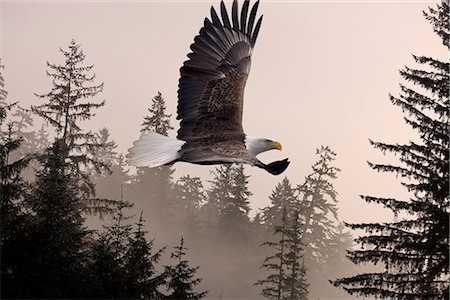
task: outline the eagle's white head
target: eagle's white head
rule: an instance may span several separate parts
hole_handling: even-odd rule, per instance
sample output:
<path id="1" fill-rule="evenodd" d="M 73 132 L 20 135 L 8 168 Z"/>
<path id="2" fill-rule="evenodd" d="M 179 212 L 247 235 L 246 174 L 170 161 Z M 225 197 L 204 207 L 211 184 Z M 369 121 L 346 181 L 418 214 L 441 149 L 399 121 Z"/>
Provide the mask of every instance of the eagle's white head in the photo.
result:
<path id="1" fill-rule="evenodd" d="M 259 138 L 250 136 L 246 136 L 245 140 L 246 146 L 246 147 L 249 151 L 251 153 L 256 156 L 257 155 L 261 153 L 269 150 L 276 149 L 280 151 L 282 150 L 282 146 L 279 142 L 264 138 Z"/>

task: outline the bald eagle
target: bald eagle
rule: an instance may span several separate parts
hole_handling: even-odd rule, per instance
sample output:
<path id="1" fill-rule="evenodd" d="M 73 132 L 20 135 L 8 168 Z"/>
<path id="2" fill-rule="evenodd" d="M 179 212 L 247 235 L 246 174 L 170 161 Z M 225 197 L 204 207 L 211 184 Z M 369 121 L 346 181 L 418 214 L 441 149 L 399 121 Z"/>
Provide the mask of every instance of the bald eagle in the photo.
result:
<path id="1" fill-rule="evenodd" d="M 275 175 L 282 173 L 288 166 L 290 162 L 286 159 L 265 164 L 255 156 L 260 153 L 273 149 L 281 150 L 281 143 L 264 138 L 257 138 L 246 135 L 243 130 L 242 123 L 244 89 L 250 70 L 252 54 L 262 21 L 261 15 L 255 24 L 259 0 L 254 4 L 249 13 L 249 0 L 245 0 L 239 17 L 237 0 L 233 1 L 230 20 L 224 2 L 220 3 L 220 19 L 213 6 L 211 8 L 211 19 L 205 18 L 204 25 L 190 46 L 191 52 L 181 68 L 179 82 L 177 116 L 181 121 L 176 140 L 154 132 L 143 134 L 129 151 L 128 160 L 131 165 L 153 167 L 169 164 L 179 161 L 207 165 L 213 164 L 244 163 L 264 169 Z"/>

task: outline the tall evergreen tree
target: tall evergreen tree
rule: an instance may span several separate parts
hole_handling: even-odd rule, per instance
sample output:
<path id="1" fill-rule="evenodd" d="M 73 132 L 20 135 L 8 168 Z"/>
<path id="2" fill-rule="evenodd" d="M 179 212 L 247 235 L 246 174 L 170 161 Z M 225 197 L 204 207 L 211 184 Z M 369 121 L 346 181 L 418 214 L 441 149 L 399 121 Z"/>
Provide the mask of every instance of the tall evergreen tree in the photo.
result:
<path id="1" fill-rule="evenodd" d="M 254 284 L 263 286 L 262 287 L 261 295 L 269 299 L 281 300 L 286 298 L 287 283 L 286 266 L 286 256 L 287 250 L 286 248 L 287 238 L 286 234 L 288 229 L 287 209 L 283 206 L 282 213 L 281 223 L 273 228 L 273 232 L 275 236 L 280 236 L 274 241 L 267 241 L 260 246 L 268 246 L 273 250 L 273 254 L 265 258 L 264 262 L 261 266 L 262 269 L 266 269 L 269 273 L 266 279 L 259 280 Z"/>
<path id="2" fill-rule="evenodd" d="M 286 249 L 287 247 L 286 256 L 286 282 L 285 287 L 287 295 L 286 299 L 295 300 L 306 300 L 308 295 L 308 286 L 306 278 L 306 270 L 301 253 L 302 253 L 303 249 L 301 224 L 298 211 L 294 211 L 291 216 L 291 221 L 286 233 Z"/>
<path id="3" fill-rule="evenodd" d="M 248 188 L 248 180 L 249 176 L 245 175 L 243 165 L 222 165 L 216 168 L 212 173 L 214 176 L 210 182 L 211 186 L 208 192 L 208 201 L 204 208 L 208 211 L 208 215 L 210 225 L 215 226 L 220 236 L 227 241 L 235 241 L 239 244 L 248 242 L 250 231 L 250 220 L 248 216 L 250 209 L 249 202 L 249 198 L 252 194 Z"/>
<path id="4" fill-rule="evenodd" d="M 32 212 L 32 219 L 33 225 L 28 234 L 30 241 L 27 250 L 29 254 L 25 258 L 23 274 L 28 279 L 24 287 L 30 290 L 30 298 L 81 298 L 85 296 L 86 275 L 87 257 L 87 240 L 90 236 L 89 231 L 83 226 L 84 220 L 81 214 L 82 204 L 82 199 L 79 194 L 77 182 L 69 172 L 70 168 L 66 159 L 68 149 L 64 141 L 57 139 L 48 151 L 45 156 L 41 157 L 43 170 L 38 173 L 34 188 L 26 200 L 29 207 Z"/>
<path id="5" fill-rule="evenodd" d="M 82 121 L 88 120 L 94 116 L 94 110 L 103 106 L 105 102 L 95 103 L 85 101 L 94 97 L 103 91 L 103 83 L 99 85 L 93 84 L 96 75 L 88 75 L 94 65 L 84 66 L 85 56 L 79 45 L 73 39 L 69 45 L 67 50 L 60 49 L 65 59 L 65 65 L 47 63 L 48 68 L 47 75 L 52 78 L 52 88 L 50 92 L 45 94 L 39 95 L 35 95 L 47 102 L 37 106 L 33 106 L 32 110 L 55 128 L 58 140 L 66 145 L 67 150 L 65 154 L 68 165 L 72 170 L 72 175 L 79 180 L 80 188 L 83 194 L 83 197 L 87 199 L 95 195 L 94 187 L 85 171 L 86 167 L 93 167 L 99 172 L 106 168 L 106 165 L 97 160 L 95 156 L 96 150 L 104 146 L 96 141 L 95 133 L 84 131 L 80 126 Z"/>
<path id="6" fill-rule="evenodd" d="M 328 146 L 321 146 L 316 153 L 319 157 L 318 161 L 312 165 L 313 172 L 305 178 L 305 182 L 298 187 L 300 202 L 299 210 L 304 223 L 302 241 L 305 245 L 304 254 L 306 267 L 310 270 L 309 275 L 312 286 L 311 290 L 313 294 L 319 287 L 314 290 L 315 283 L 322 281 L 326 276 L 327 271 L 326 269 L 329 250 L 331 246 L 332 238 L 336 230 L 337 212 L 337 193 L 334 189 L 333 182 L 340 170 L 332 165 L 336 155 Z"/>
<path id="7" fill-rule="evenodd" d="M 262 219 L 266 226 L 273 229 L 273 226 L 280 225 L 284 208 L 289 212 L 295 211 L 298 207 L 299 203 L 298 195 L 298 191 L 293 187 L 289 179 L 286 176 L 274 189 L 269 197 L 271 205 L 263 209 L 262 214 Z"/>
<path id="8" fill-rule="evenodd" d="M 203 185 L 199 177 L 191 177 L 190 175 L 186 175 L 179 178 L 176 185 L 177 196 L 180 203 L 182 207 L 181 208 L 184 212 L 183 217 L 184 221 L 183 228 L 188 237 L 189 236 L 198 235 L 200 228 L 200 221 L 199 216 L 200 208 L 205 200 L 205 194 L 203 189 Z"/>
<path id="9" fill-rule="evenodd" d="M 162 95 L 158 90 L 158 94 L 152 98 L 152 103 L 150 109 L 148 107 L 149 115 L 145 116 L 142 125 L 141 132 L 145 133 L 150 132 L 155 132 L 163 135 L 168 136 L 168 132 L 174 128 L 171 126 L 170 121 L 171 114 L 165 114 L 166 108 L 165 101 Z"/>
<path id="10" fill-rule="evenodd" d="M 138 168 L 130 186 L 131 192 L 131 197 L 136 204 L 148 214 L 150 219 L 154 221 L 154 226 L 161 226 L 168 230 L 174 230 L 176 217 L 175 217 L 178 206 L 174 189 L 173 177 L 174 169 L 169 166 L 162 166 L 157 168 L 142 167 Z M 164 99 L 158 91 L 158 95 L 153 98 L 151 106 L 149 109 L 149 115 L 145 116 L 141 129 L 141 133 L 154 132 L 165 135 L 173 128 L 170 124 L 170 115 L 165 113 L 166 108 Z"/>
<path id="11" fill-rule="evenodd" d="M 195 278 L 195 274 L 200 267 L 190 267 L 188 261 L 184 259 L 187 249 L 184 245 L 184 239 L 181 237 L 180 245 L 174 248 L 174 252 L 170 255 L 177 263 L 173 266 L 166 266 L 167 281 L 166 284 L 170 293 L 164 299 L 201 299 L 205 297 L 208 291 L 196 292 L 193 289 L 203 280 L 200 278 Z"/>
<path id="12" fill-rule="evenodd" d="M 161 256 L 165 250 L 164 247 L 153 253 L 152 249 L 153 245 L 153 240 L 147 241 L 145 237 L 146 231 L 143 229 L 144 223 L 142 211 L 137 226 L 137 227 L 133 234 L 129 239 L 129 244 L 128 249 L 124 258 L 124 268 L 125 272 L 123 289 L 124 294 L 123 297 L 130 299 L 158 299 L 162 297 L 162 294 L 158 291 L 159 287 L 165 283 L 165 274 L 156 274 L 155 266 L 159 261 Z"/>
<path id="13" fill-rule="evenodd" d="M 399 106 L 406 115 L 405 122 L 418 132 L 421 142 L 411 141 L 405 144 L 392 144 L 370 141 L 374 147 L 384 152 L 391 152 L 400 156 L 400 163 L 396 165 L 369 163 L 370 167 L 377 171 L 395 173 L 405 178 L 401 184 L 412 194 L 408 200 L 402 200 L 384 197 L 362 196 L 365 201 L 378 203 L 398 214 L 406 215 L 403 219 L 391 222 L 351 224 L 350 228 L 364 230 L 367 234 L 354 240 L 361 245 L 362 249 L 350 251 L 348 259 L 357 264 L 366 263 L 383 264 L 384 270 L 380 272 L 366 273 L 336 280 L 333 284 L 343 288 L 351 294 L 401 299 L 448 299 L 449 279 L 449 141 L 448 129 L 450 107 L 448 85 L 450 78 L 450 64 L 427 56 L 414 56 L 415 62 L 423 66 L 422 70 L 406 67 L 399 72 L 405 80 L 416 85 L 415 89 L 401 85 L 400 97 L 389 96 L 394 105 Z M 443 1 L 434 8 L 430 8 L 428 12 L 424 12 L 426 19 L 430 21 L 434 30 L 442 40 L 445 47 L 449 50 L 449 2 Z"/>
<path id="14" fill-rule="evenodd" d="M 22 202 L 24 194 L 27 192 L 27 185 L 21 177 L 20 173 L 29 163 L 30 157 L 24 157 L 18 160 L 11 160 L 11 153 L 18 150 L 23 139 L 16 136 L 13 128 L 13 124 L 8 123 L 5 131 L 3 126 L 8 112 L 14 105 L 6 105 L 4 97 L 0 102 L 0 185 L 0 227 L 1 237 L 0 241 L 1 265 L 0 275 L 2 288 L 0 294 L 1 298 L 5 298 L 18 297 L 26 295 L 17 279 L 20 278 L 20 269 L 26 249 L 24 246 L 24 237 L 27 232 L 28 219 L 22 212 Z M 0 71 L 0 89 L 4 88 L 3 79 Z M 0 90 L 0 97 L 6 96 L 6 91 Z"/>
<path id="15" fill-rule="evenodd" d="M 94 292 L 89 296 L 92 298 L 98 298 L 102 299 L 109 298 L 124 298 L 125 273 L 124 263 L 128 246 L 129 239 L 132 234 L 132 227 L 128 221 L 131 217 L 124 215 L 124 209 L 129 208 L 133 205 L 121 198 L 117 210 L 112 216 L 112 222 L 109 226 L 104 226 L 104 230 L 99 236 L 97 240 L 92 243 L 91 250 L 92 262 L 90 266 L 91 270 L 96 282 Z"/>

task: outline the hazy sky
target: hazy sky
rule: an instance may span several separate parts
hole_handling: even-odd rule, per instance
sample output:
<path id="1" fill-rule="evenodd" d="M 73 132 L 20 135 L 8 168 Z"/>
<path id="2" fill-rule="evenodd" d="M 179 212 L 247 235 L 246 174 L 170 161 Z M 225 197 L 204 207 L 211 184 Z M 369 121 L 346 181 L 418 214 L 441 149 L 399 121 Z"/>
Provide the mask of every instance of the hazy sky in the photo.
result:
<path id="1" fill-rule="evenodd" d="M 378 220 L 387 214 L 377 205 L 368 205 L 357 195 L 364 194 L 379 196 L 407 196 L 394 175 L 379 174 L 369 168 L 366 161 L 380 162 L 395 161 L 373 149 L 368 142 L 369 138 L 382 141 L 403 143 L 416 136 L 403 122 L 401 110 L 389 103 L 388 94 L 398 95 L 398 83 L 402 81 L 397 70 L 405 65 L 414 66 L 411 53 L 445 58 L 447 53 L 421 11 L 435 5 L 434 1 L 263 1 L 259 5 L 259 12 L 264 18 L 252 60 L 252 68 L 245 92 L 244 128 L 248 134 L 275 139 L 283 144 L 283 151 L 264 154 L 261 159 L 266 162 L 289 157 L 292 163 L 284 174 L 275 177 L 260 169 L 247 167 L 245 172 L 250 175 L 250 188 L 254 195 L 250 203 L 256 210 L 269 204 L 268 196 L 273 188 L 286 174 L 294 184 L 300 184 L 311 171 L 310 166 L 317 160 L 315 149 L 321 145 L 329 145 L 337 154 L 335 165 L 343 169 L 334 185 L 339 194 L 341 219 L 349 222 Z M 81 44 L 86 56 L 86 64 L 94 64 L 98 83 L 105 82 L 104 92 L 96 99 L 107 101 L 87 128 L 97 130 L 106 125 L 123 154 L 139 136 L 140 125 L 153 96 L 160 90 L 165 98 L 175 129 L 170 135 L 175 136 L 179 125 L 175 119 L 179 71 L 194 37 L 198 32 L 213 3 L 218 8 L 218 1 L 62 2 L 0 2 L 0 56 L 5 67 L 4 74 L 9 101 L 20 101 L 22 107 L 40 103 L 33 93 L 48 93 L 52 82 L 45 76 L 46 62 L 63 63 L 62 55 L 58 51 L 59 47 L 66 48 L 72 38 Z M 176 176 L 187 174 L 201 177 L 205 183 L 211 177 L 209 171 L 214 168 L 178 163 Z"/>

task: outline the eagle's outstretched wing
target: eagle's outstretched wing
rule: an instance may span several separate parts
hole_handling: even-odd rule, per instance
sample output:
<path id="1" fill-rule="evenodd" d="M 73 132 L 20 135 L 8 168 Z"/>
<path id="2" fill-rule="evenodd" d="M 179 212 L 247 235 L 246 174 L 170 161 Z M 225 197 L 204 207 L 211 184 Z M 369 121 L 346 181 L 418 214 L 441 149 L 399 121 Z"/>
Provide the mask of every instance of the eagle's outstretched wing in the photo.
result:
<path id="1" fill-rule="evenodd" d="M 189 60 L 185 61 L 180 70 L 181 76 L 179 81 L 177 119 L 181 119 L 181 125 L 177 138 L 186 141 L 186 147 L 195 147 L 210 146 L 214 143 L 231 142 L 230 144 L 245 149 L 244 139 L 245 137 L 242 126 L 243 97 L 245 84 L 250 70 L 252 52 L 262 21 L 262 15 L 255 24 L 256 14 L 259 2 L 255 3 L 249 12 L 249 0 L 244 1 L 241 13 L 239 17 L 237 0 L 232 5 L 231 22 L 222 0 L 220 10 L 221 19 L 211 6 L 211 20 L 205 18 L 204 24 L 191 47 L 192 53 L 188 54 Z"/>

